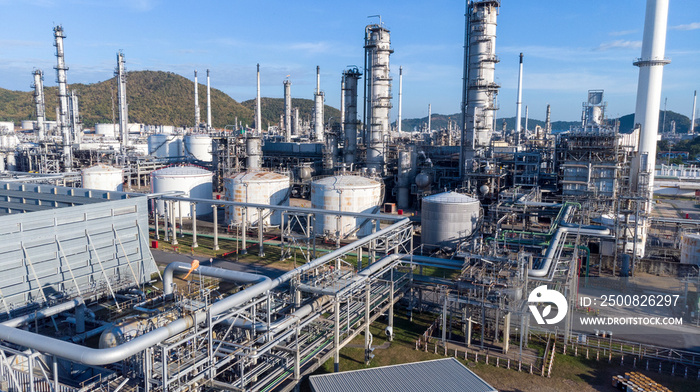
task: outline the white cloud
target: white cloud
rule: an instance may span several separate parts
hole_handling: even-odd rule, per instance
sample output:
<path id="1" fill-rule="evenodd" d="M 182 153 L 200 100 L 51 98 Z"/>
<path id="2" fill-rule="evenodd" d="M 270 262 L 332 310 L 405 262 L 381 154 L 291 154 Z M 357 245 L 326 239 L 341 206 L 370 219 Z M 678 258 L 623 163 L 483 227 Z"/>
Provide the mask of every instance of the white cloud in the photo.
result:
<path id="1" fill-rule="evenodd" d="M 615 40 L 617 41 L 608 42 L 600 44 L 595 50 L 602 51 L 614 49 L 637 49 L 642 47 L 642 41 L 620 40 Z"/>
<path id="2" fill-rule="evenodd" d="M 671 30 L 676 30 L 687 31 L 700 29 L 700 22 L 693 22 L 693 23 L 677 25 L 668 27 Z"/>
<path id="3" fill-rule="evenodd" d="M 639 30 L 634 29 L 630 30 L 614 31 L 609 33 L 610 36 L 622 36 L 632 34 L 637 32 Z"/>

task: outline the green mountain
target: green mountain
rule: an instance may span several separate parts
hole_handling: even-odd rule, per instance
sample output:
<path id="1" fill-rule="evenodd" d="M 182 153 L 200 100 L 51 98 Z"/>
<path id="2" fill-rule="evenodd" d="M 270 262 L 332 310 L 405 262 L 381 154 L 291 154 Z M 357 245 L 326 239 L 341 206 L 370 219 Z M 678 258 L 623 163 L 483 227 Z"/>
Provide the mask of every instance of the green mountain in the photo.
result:
<path id="1" fill-rule="evenodd" d="M 671 111 L 666 111 L 665 127 L 664 124 L 664 111 L 660 109 L 658 131 L 660 133 L 665 129 L 667 133 L 671 130 L 672 122 L 675 121 L 676 133 L 688 133 L 690 126 L 690 118 L 681 114 Z M 626 133 L 633 131 L 634 114 L 630 114 L 620 117 L 620 132 Z M 696 131 L 698 127 L 697 120 L 696 122 Z"/>
<path id="2" fill-rule="evenodd" d="M 170 72 L 154 71 L 135 71 L 127 73 L 127 101 L 129 108 L 129 123 L 162 124 L 180 126 L 194 126 L 194 84 L 184 77 Z M 96 123 L 113 122 L 113 107 L 117 114 L 116 79 L 112 79 L 92 84 L 69 84 L 69 90 L 77 90 L 82 120 L 85 126 L 91 127 Z M 236 117 L 244 123 L 252 123 L 253 112 L 218 89 L 211 89 L 213 125 L 218 128 L 234 123 Z M 12 91 L 0 88 L 0 119 L 17 123 L 22 120 L 35 118 L 32 92 Z M 45 90 L 47 118 L 54 121 L 57 102 L 57 87 L 49 87 Z M 200 111 L 202 120 L 206 120 L 206 86 L 200 83 L 199 92 Z"/>
<path id="3" fill-rule="evenodd" d="M 273 125 L 279 124 L 280 116 L 284 114 L 284 98 L 269 98 L 261 97 L 261 117 L 263 128 L 267 128 L 268 124 Z M 298 107 L 300 118 L 306 121 L 311 121 L 313 113 L 314 101 L 309 99 L 296 98 L 292 98 L 292 107 Z M 324 104 L 324 122 L 332 121 L 333 122 L 340 122 L 340 110 Z M 241 102 L 241 104 L 254 112 L 256 100 L 252 99 Z"/>

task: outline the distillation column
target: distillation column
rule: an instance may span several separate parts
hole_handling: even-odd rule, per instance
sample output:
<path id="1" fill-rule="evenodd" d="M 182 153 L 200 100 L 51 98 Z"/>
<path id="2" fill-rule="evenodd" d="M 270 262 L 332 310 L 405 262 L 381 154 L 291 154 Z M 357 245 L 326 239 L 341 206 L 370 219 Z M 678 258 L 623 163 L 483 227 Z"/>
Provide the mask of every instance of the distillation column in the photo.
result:
<path id="1" fill-rule="evenodd" d="M 122 52 L 117 52 L 117 58 L 118 64 L 116 73 L 118 85 L 118 100 L 119 122 L 119 131 L 121 146 L 121 153 L 126 154 L 127 147 L 129 146 L 128 127 L 128 108 L 126 100 L 126 73 L 124 63 L 124 56 Z"/>
<path id="2" fill-rule="evenodd" d="M 38 69 L 33 72 L 34 82 L 32 86 L 34 89 L 34 101 L 35 103 L 37 120 L 34 128 L 38 142 L 44 141 L 45 135 L 45 102 L 43 86 L 43 71 Z"/>
<path id="3" fill-rule="evenodd" d="M 495 82 L 495 64 L 499 61 L 495 53 L 497 18 L 500 2 L 496 0 L 468 1 L 466 15 L 465 46 L 463 86 L 462 131 L 460 174 L 464 174 L 467 161 L 475 155 L 475 151 L 490 145 L 496 108 L 495 104 L 499 86 Z"/>
<path id="4" fill-rule="evenodd" d="M 69 101 L 71 127 L 72 131 L 72 140 L 79 144 L 82 140 L 81 124 L 79 114 L 79 102 L 76 90 L 72 90 Z"/>
<path id="5" fill-rule="evenodd" d="M 388 135 L 390 125 L 389 116 L 392 106 L 390 66 L 390 56 L 393 51 L 390 46 L 390 31 L 382 25 L 373 24 L 366 27 L 365 36 L 365 68 L 367 76 L 365 82 L 365 103 L 366 107 L 365 114 L 366 141 L 367 149 L 366 166 L 370 169 L 375 169 L 377 173 L 383 174 L 385 163 L 385 139 Z"/>
<path id="6" fill-rule="evenodd" d="M 68 68 L 65 64 L 63 39 L 66 38 L 61 25 L 54 27 L 55 44 L 56 50 L 57 64 L 55 68 L 57 73 L 58 92 L 57 94 L 59 103 L 58 108 L 59 115 L 57 119 L 59 129 L 63 139 L 63 160 L 65 171 L 71 171 L 72 165 L 71 133 L 68 120 L 69 112 L 69 108 L 67 88 L 67 72 Z"/>
<path id="7" fill-rule="evenodd" d="M 200 115 L 200 111 L 198 95 L 198 87 L 197 70 L 194 70 L 194 98 L 195 120 L 195 129 L 198 129 L 200 125 L 201 120 Z"/>
<path id="8" fill-rule="evenodd" d="M 283 81 L 284 89 L 284 120 L 285 138 L 285 142 L 290 142 L 292 133 L 292 122 L 291 88 L 291 80 L 287 79 Z"/>
<path id="9" fill-rule="evenodd" d="M 344 130 L 344 160 L 346 164 L 355 164 L 357 145 L 357 131 L 359 126 L 359 122 L 357 118 L 357 93 L 358 83 L 362 74 L 357 67 L 344 71 L 343 76 L 345 82 L 343 91 L 345 107 L 341 109 L 345 112 L 344 119 L 345 119 Z"/>
<path id="10" fill-rule="evenodd" d="M 317 66 L 317 83 L 316 90 L 314 96 L 314 140 L 318 142 L 324 142 L 324 129 L 323 125 L 324 117 L 324 93 L 320 89 L 320 68 L 321 67 Z"/>
<path id="11" fill-rule="evenodd" d="M 211 102 L 210 81 L 210 71 L 211 70 L 207 69 L 207 122 L 206 127 L 208 131 L 212 128 L 211 111 Z"/>

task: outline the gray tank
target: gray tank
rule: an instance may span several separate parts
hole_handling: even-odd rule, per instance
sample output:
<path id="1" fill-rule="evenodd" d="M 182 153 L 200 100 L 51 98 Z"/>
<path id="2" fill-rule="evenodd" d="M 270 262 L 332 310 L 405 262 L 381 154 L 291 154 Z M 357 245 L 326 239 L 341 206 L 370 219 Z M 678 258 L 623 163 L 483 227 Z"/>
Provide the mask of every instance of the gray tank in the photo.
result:
<path id="1" fill-rule="evenodd" d="M 422 245 L 430 247 L 444 247 L 455 248 L 460 241 L 471 235 L 476 228 L 480 215 L 480 204 L 478 199 L 455 192 L 447 192 L 429 196 L 422 199 L 422 216 L 421 220 L 422 232 Z"/>

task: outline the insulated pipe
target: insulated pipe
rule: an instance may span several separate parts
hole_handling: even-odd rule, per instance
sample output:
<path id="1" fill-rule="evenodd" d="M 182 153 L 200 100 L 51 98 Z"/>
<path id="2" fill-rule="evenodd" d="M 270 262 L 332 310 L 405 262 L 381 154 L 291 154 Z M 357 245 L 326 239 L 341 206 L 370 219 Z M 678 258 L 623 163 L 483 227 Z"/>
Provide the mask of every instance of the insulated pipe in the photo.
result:
<path id="1" fill-rule="evenodd" d="M 592 236 L 604 236 L 610 234 L 610 229 L 602 226 L 581 226 L 565 224 L 562 223 L 555 232 L 551 240 L 544 257 L 544 261 L 539 269 L 530 269 L 527 274 L 532 277 L 543 277 L 548 275 L 551 266 L 560 241 L 562 240 L 565 234 L 570 232 L 580 234 Z"/>
<path id="2" fill-rule="evenodd" d="M 302 284 L 297 287 L 303 291 L 321 295 L 334 296 L 342 292 L 345 292 L 354 288 L 364 283 L 368 277 L 384 268 L 391 263 L 407 256 L 403 254 L 393 254 L 386 256 L 362 270 L 347 283 L 341 286 L 327 286 L 323 288 L 316 287 Z"/>
<path id="3" fill-rule="evenodd" d="M 8 320 L 1 323 L 2 325 L 14 328 L 30 323 L 36 320 L 45 318 L 73 309 L 77 307 L 84 306 L 84 302 L 82 298 L 76 298 L 76 299 L 43 309 L 42 309 L 30 314 Z"/>
<path id="4" fill-rule="evenodd" d="M 41 352 L 59 356 L 68 360 L 88 365 L 103 365 L 118 362 L 138 353 L 207 320 L 207 312 L 200 311 L 176 320 L 116 347 L 101 349 L 95 349 L 61 341 L 61 340 L 18 329 L 0 324 L 0 340 L 34 349 Z M 250 287 L 213 304 L 209 309 L 210 316 L 215 316 L 241 305 L 252 299 L 309 270 L 317 267 L 372 241 L 377 238 L 411 223 L 409 219 L 402 219 L 401 221 L 327 254 L 284 274 L 272 281 L 268 278 L 264 278 L 258 283 Z"/>
<path id="5" fill-rule="evenodd" d="M 270 323 L 270 331 L 276 331 L 282 329 L 299 321 L 315 311 L 321 310 L 323 306 L 330 300 L 330 296 L 324 295 L 301 307 L 289 315 L 274 322 Z M 228 320 L 224 322 L 225 324 L 244 329 L 255 329 L 256 332 L 263 333 L 268 331 L 267 323 L 259 322 L 254 324 L 247 320 L 237 318 L 230 322 Z"/>
<path id="6" fill-rule="evenodd" d="M 519 62 L 518 85 L 517 90 L 516 113 L 516 122 L 515 129 L 516 141 L 516 145 L 519 144 L 520 138 L 521 124 L 522 92 L 522 84 L 523 62 L 523 53 L 520 53 Z"/>
<path id="7" fill-rule="evenodd" d="M 211 112 L 211 102 L 210 81 L 210 71 L 211 70 L 207 69 L 207 130 L 208 130 L 212 128 Z"/>
<path id="8" fill-rule="evenodd" d="M 208 277 L 212 277 L 222 279 L 228 281 L 244 284 L 256 283 L 269 278 L 262 275 L 211 267 L 203 266 L 200 265 L 197 269 L 193 270 L 193 273 L 200 274 Z M 192 268 L 191 264 L 182 262 L 173 262 L 168 264 L 163 273 L 163 285 L 164 295 L 169 295 L 173 293 L 173 275 L 175 271 L 179 272 L 186 273 Z"/>

